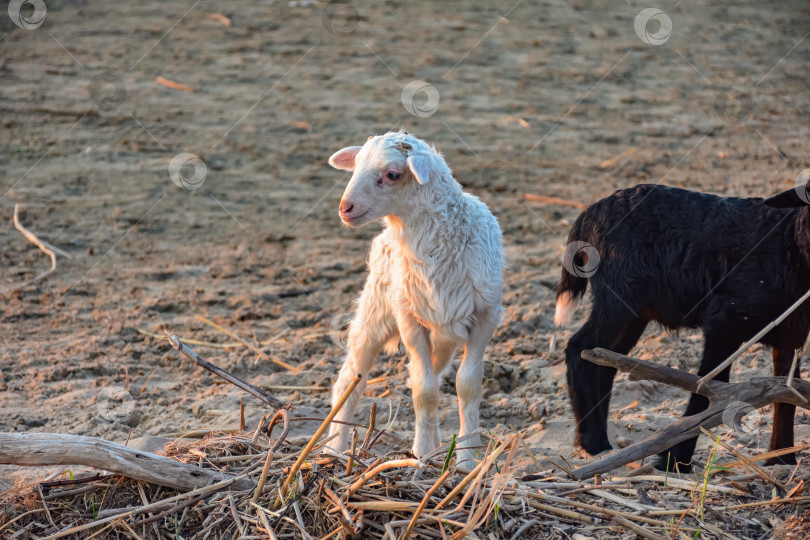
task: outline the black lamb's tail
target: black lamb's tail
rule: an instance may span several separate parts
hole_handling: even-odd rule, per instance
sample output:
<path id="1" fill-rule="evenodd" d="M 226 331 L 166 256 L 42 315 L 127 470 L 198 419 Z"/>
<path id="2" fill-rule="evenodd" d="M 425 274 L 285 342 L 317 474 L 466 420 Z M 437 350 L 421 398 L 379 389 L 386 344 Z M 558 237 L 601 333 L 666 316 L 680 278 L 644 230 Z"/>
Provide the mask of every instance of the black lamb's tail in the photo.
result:
<path id="1" fill-rule="evenodd" d="M 587 289 L 588 279 L 593 273 L 590 267 L 598 265 L 598 254 L 590 244 L 577 239 L 581 232 L 584 213 L 574 224 L 568 238 L 568 243 L 563 254 L 561 279 L 558 286 L 554 321 L 557 326 L 564 326 L 569 324 L 579 304 Z"/>

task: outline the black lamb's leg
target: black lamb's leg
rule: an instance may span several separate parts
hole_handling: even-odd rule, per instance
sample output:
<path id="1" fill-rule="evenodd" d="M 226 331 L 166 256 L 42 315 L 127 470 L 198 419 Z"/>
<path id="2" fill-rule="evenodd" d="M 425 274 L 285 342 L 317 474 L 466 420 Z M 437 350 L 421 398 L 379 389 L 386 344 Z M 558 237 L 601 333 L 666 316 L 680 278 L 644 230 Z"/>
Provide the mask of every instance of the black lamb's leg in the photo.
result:
<path id="1" fill-rule="evenodd" d="M 794 423 L 795 405 L 782 403 L 774 403 L 773 426 L 769 450 L 777 450 L 792 447 L 794 443 Z M 787 347 L 773 348 L 773 367 L 775 376 L 788 376 L 794 357 L 794 349 Z M 768 459 L 764 464 L 768 465 L 785 464 L 796 465 L 796 453 L 792 453 Z M 797 361 L 795 377 L 800 378 L 800 369 Z"/>
<path id="2" fill-rule="evenodd" d="M 614 368 L 596 365 L 581 358 L 582 350 L 604 347 L 626 355 L 637 342 L 648 323 L 640 319 L 628 321 L 626 317 L 599 317 L 598 325 L 592 316 L 588 321 L 569 341 L 566 351 L 567 377 L 569 392 L 576 421 L 576 443 L 590 454 L 597 454 L 612 448 L 607 435 L 607 426 L 610 396 L 614 377 L 616 372 Z"/>
<path id="3" fill-rule="evenodd" d="M 698 372 L 699 376 L 706 375 L 730 356 L 739 347 L 739 330 L 717 330 L 705 333 L 705 342 L 702 360 Z M 682 472 L 691 472 L 691 462 L 697 441 L 697 436 L 683 441 L 677 444 L 660 454 L 655 467 L 661 470 L 666 470 L 668 464 L 670 470 L 678 470 Z M 692 394 L 683 417 L 691 416 L 707 409 L 709 404 L 708 398 L 697 394 Z M 730 367 L 720 372 L 713 380 L 728 382 L 730 373 Z"/>

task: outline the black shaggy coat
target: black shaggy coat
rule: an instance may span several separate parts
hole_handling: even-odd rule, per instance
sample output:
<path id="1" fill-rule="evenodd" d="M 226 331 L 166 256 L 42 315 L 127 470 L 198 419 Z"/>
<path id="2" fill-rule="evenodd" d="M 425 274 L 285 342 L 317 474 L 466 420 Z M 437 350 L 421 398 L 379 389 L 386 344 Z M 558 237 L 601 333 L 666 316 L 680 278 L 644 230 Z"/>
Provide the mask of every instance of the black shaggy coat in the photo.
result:
<path id="1" fill-rule="evenodd" d="M 758 198 L 726 198 L 658 185 L 641 185 L 618 192 L 592 205 L 582 213 L 573 225 L 567 242 L 583 241 L 594 247 L 600 258 L 594 273 L 587 279 L 564 269 L 557 294 L 558 299 L 582 297 L 590 280 L 594 305 L 588 321 L 570 340 L 566 349 L 567 379 L 577 424 L 577 442 L 592 455 L 611 448 L 607 435 L 608 405 L 615 369 L 593 365 L 580 357 L 581 350 L 603 347 L 626 355 L 634 346 L 651 320 L 670 328 L 702 328 L 706 342 L 698 374 L 708 373 L 810 289 L 810 215 L 807 209 L 773 208 Z M 796 349 L 802 348 L 810 329 L 810 303 L 801 307 L 760 341 L 773 349 L 775 375 L 787 375 Z M 776 404 L 771 449 L 792 446 L 794 405 Z M 671 448 L 671 463 L 680 462 L 681 471 L 691 460 L 697 439 L 688 440 Z M 768 202 L 781 206 L 797 206 L 805 203 L 796 195 L 787 192 Z M 692 395 L 685 415 L 702 411 L 709 405 L 705 397 Z M 574 256 L 573 263 L 581 268 L 588 265 L 586 252 Z M 789 454 L 775 461 L 795 464 L 795 456 Z M 727 381 L 730 372 L 727 368 L 716 379 Z"/>

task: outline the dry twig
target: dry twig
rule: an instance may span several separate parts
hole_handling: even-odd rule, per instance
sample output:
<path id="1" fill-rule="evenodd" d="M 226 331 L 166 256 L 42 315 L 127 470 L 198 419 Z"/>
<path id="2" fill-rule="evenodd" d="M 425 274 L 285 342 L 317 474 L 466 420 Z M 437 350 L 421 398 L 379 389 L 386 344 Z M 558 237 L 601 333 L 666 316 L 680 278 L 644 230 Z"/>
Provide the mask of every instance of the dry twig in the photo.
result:
<path id="1" fill-rule="evenodd" d="M 271 407 L 277 410 L 288 408 L 282 402 L 267 392 L 249 383 L 245 382 L 219 367 L 206 360 L 194 351 L 188 347 L 175 335 L 166 330 L 165 332 L 172 347 L 181 352 L 200 366 L 209 371 L 219 376 L 265 402 Z"/>
<path id="2" fill-rule="evenodd" d="M 56 271 L 57 267 L 56 255 L 53 246 L 48 245 L 23 226 L 19 218 L 19 212 L 22 207 L 21 203 L 16 203 L 14 208 L 13 221 L 15 228 L 22 233 L 27 240 L 35 245 L 44 253 L 50 257 L 51 263 L 51 267 L 47 270 L 24 282 L 0 290 L 0 294 L 6 294 L 23 288 L 40 281 L 52 273 Z"/>

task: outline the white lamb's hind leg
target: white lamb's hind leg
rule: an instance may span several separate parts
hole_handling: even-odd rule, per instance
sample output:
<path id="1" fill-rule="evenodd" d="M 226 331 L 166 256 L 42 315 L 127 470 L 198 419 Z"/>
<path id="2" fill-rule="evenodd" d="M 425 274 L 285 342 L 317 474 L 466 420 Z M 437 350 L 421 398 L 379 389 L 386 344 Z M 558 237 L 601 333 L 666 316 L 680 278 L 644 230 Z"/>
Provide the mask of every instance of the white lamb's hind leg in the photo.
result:
<path id="1" fill-rule="evenodd" d="M 485 316 L 474 323 L 467 342 L 464 356 L 456 377 L 456 385 L 459 403 L 460 430 L 459 437 L 464 436 L 478 429 L 479 425 L 479 409 L 482 396 L 483 362 L 485 349 L 498 323 L 497 316 Z M 476 447 L 480 444 L 480 437 L 476 436 L 461 443 L 457 455 L 457 465 L 467 461 L 463 466 L 470 468 L 477 455 Z"/>

